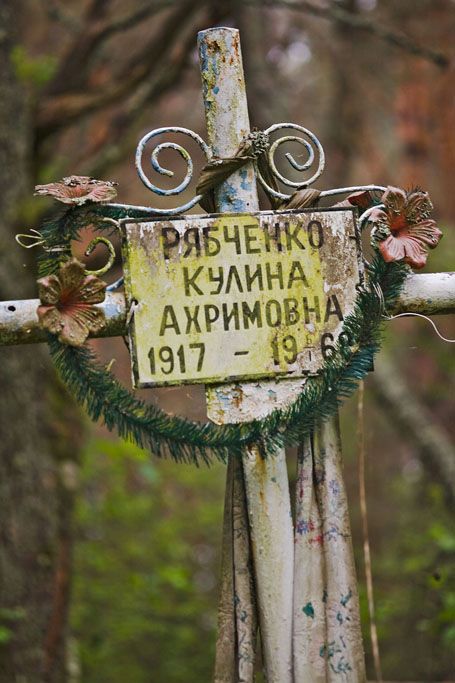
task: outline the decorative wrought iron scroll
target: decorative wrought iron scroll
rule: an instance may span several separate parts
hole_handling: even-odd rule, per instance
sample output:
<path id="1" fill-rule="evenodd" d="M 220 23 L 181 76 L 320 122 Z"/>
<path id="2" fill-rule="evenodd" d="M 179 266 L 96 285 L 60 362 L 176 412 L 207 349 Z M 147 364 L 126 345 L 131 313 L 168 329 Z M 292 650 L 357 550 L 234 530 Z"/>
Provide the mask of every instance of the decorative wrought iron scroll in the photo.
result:
<path id="1" fill-rule="evenodd" d="M 212 156 L 210 148 L 198 134 L 188 129 L 180 127 L 164 127 L 155 129 L 144 135 L 138 144 L 136 151 L 136 168 L 139 176 L 144 185 L 155 194 L 162 196 L 173 196 L 184 192 L 192 180 L 194 168 L 192 158 L 188 151 L 181 144 L 170 142 L 162 142 L 154 148 L 150 158 L 152 168 L 158 173 L 172 178 L 175 172 L 162 166 L 159 161 L 159 154 L 166 149 L 176 150 L 188 166 L 184 179 L 177 187 L 169 189 L 159 188 L 149 179 L 143 168 L 142 161 L 146 144 L 152 139 L 165 133 L 179 133 L 190 136 L 200 147 L 208 162 Z M 174 215 L 182 213 L 190 209 L 200 201 L 203 195 L 196 195 L 186 203 L 173 209 L 148 208 L 148 212 L 152 211 L 158 215 Z"/>
<path id="2" fill-rule="evenodd" d="M 274 177 L 286 186 L 296 189 L 303 189 L 309 187 L 319 178 L 323 171 L 325 166 L 325 155 L 322 145 L 317 137 L 309 130 L 299 125 L 291 123 L 278 123 L 269 127 L 264 133 L 268 136 L 279 130 L 292 129 L 300 132 L 302 136 L 294 135 L 285 135 L 278 138 L 270 145 L 267 154 L 267 159 L 269 168 Z M 308 179 L 301 181 L 294 181 L 281 174 L 278 170 L 275 163 L 275 154 L 279 146 L 288 142 L 294 142 L 304 147 L 308 155 L 307 161 L 302 164 L 297 161 L 291 153 L 286 153 L 285 156 L 291 166 L 296 170 L 304 173 L 311 169 L 317 160 L 317 166 L 312 175 Z M 291 195 L 277 191 L 268 184 L 261 173 L 259 168 L 257 168 L 257 175 L 260 182 L 268 193 L 274 197 L 283 200 L 288 199 Z"/>
<path id="3" fill-rule="evenodd" d="M 267 139 L 277 131 L 288 130 L 296 131 L 301 134 L 282 135 L 269 144 L 266 154 L 267 162 L 272 175 L 279 182 L 293 190 L 289 194 L 275 189 L 268 184 L 263 175 L 256 160 L 254 160 L 258 179 L 268 194 L 277 199 L 288 200 L 295 191 L 310 187 L 323 173 L 325 166 L 325 155 L 323 147 L 316 135 L 302 126 L 288 122 L 274 124 L 263 132 Z M 146 145 L 153 139 L 170 133 L 187 135 L 198 144 L 208 162 L 213 158 L 211 150 L 204 140 L 192 130 L 181 127 L 161 127 L 148 132 L 139 142 L 136 150 L 135 163 L 139 177 L 145 186 L 153 193 L 165 197 L 179 195 L 187 189 L 194 177 L 194 165 L 192 157 L 185 147 L 175 142 L 159 142 L 150 154 L 150 163 L 153 170 L 162 176 L 174 177 L 174 171 L 164 167 L 159 160 L 160 153 L 167 149 L 175 150 L 187 164 L 186 172 L 182 181 L 174 188 L 161 188 L 151 181 L 144 169 L 143 161 Z M 284 155 L 292 168 L 300 173 L 311 173 L 310 177 L 298 181 L 288 178 L 279 171 L 275 162 L 275 156 L 280 145 L 291 142 L 301 145 L 307 153 L 307 159 L 303 163 L 299 162 L 293 154 L 287 151 Z M 164 208 L 145 206 L 136 207 L 145 217 L 155 215 L 167 215 L 172 216 L 181 214 L 198 204 L 203 195 L 194 195 L 188 202 L 174 208 Z M 320 197 L 326 197 L 346 194 L 358 191 L 385 191 L 385 186 L 369 184 L 371 185 L 352 186 L 321 191 Z M 111 204 L 119 208 L 128 208 L 125 204 Z"/>

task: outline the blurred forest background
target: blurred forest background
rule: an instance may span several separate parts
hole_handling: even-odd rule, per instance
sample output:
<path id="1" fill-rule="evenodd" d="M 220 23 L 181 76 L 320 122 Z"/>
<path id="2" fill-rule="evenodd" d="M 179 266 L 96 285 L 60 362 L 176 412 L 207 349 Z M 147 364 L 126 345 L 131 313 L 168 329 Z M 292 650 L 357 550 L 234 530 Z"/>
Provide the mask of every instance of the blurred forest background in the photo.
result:
<path id="1" fill-rule="evenodd" d="M 76 173 L 119 181 L 119 201 L 142 205 L 155 201 L 135 175 L 133 158 L 137 141 L 147 130 L 164 125 L 182 125 L 205 135 L 196 48 L 196 31 L 219 24 L 240 27 L 252 124 L 262 128 L 288 119 L 314 130 L 324 145 L 328 163 L 318 188 L 371 183 L 428 189 L 444 236 L 441 247 L 430 255 L 427 271 L 453 270 L 455 247 L 455 148 L 454 65 L 455 5 L 454 0 L 257 0 L 0 0 L 0 300 L 36 297 L 34 254 L 19 248 L 13 234 L 39 225 L 56 207 L 32 196 L 33 186 Z M 196 469 L 155 459 L 87 421 L 54 376 L 45 345 L 0 350 L 0 683 L 181 683 L 210 681 L 214 650 L 225 468 Z M 422 320 L 408 319 L 388 323 L 385 347 L 366 385 L 367 488 L 378 631 L 385 680 L 441 681 L 454 678 L 455 622 L 453 445 L 455 441 L 453 351 Z M 355 398 L 342 411 L 345 465 L 361 594 L 369 674 L 373 678 L 368 632 L 357 475 Z M 203 420 L 205 409 L 202 389 L 149 391 L 147 395 L 167 410 Z M 118 375 L 129 385 L 129 359 L 121 339 L 94 342 L 105 362 L 115 358 Z M 455 337 L 454 322 L 440 317 L 436 322 L 446 336 Z M 95 252 L 89 267 L 104 263 L 104 254 Z"/>

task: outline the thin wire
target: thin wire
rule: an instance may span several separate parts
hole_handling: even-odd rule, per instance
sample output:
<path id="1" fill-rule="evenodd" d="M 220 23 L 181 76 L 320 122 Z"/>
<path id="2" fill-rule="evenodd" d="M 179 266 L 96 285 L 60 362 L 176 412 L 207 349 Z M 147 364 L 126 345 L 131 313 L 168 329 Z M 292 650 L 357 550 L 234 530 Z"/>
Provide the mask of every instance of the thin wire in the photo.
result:
<path id="1" fill-rule="evenodd" d="M 384 313 L 385 309 L 385 302 L 384 295 L 382 289 L 378 283 L 373 283 L 372 285 L 373 289 L 376 294 L 378 298 L 381 309 L 381 312 Z"/>
<path id="2" fill-rule="evenodd" d="M 358 447 L 358 471 L 359 489 L 360 507 L 362 526 L 364 563 L 369 615 L 370 621 L 370 635 L 376 680 L 379 682 L 383 682 L 375 613 L 371 557 L 368 526 L 367 504 L 366 499 L 365 470 L 365 462 L 366 456 L 364 426 L 364 381 L 359 382 L 358 395 L 357 435 Z"/>
<path id="3" fill-rule="evenodd" d="M 42 234 L 37 230 L 31 228 L 29 233 L 20 233 L 15 235 L 15 241 L 22 247 L 26 249 L 30 249 L 35 247 L 40 246 L 45 244 L 45 240 Z M 29 243 L 23 242 L 26 238 Z"/>
<path id="4" fill-rule="evenodd" d="M 391 320 L 402 317 L 415 317 L 422 318 L 429 322 L 432 326 L 438 337 L 442 340 L 447 343 L 455 343 L 455 339 L 450 339 L 443 336 L 439 331 L 435 323 L 429 317 L 422 314 L 408 312 L 410 313 L 401 313 L 396 315 L 390 316 L 386 316 L 386 320 Z"/>

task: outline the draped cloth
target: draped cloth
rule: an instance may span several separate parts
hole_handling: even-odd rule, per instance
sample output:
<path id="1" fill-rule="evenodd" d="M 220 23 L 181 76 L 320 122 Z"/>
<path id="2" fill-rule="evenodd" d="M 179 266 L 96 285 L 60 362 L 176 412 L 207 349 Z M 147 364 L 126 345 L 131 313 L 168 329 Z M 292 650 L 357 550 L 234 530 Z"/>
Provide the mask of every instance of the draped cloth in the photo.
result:
<path id="1" fill-rule="evenodd" d="M 254 587 L 253 568 L 244 479 L 241 458 L 233 457 L 228 462 L 223 528 L 223 546 L 221 592 L 218 614 L 218 634 L 217 638 L 214 683 L 253 683 L 257 632 L 257 616 Z"/>
<path id="2" fill-rule="evenodd" d="M 293 653 L 294 676 L 296 683 L 331 683 L 337 681 L 360 683 L 365 681 L 364 655 L 361 634 L 357 585 L 353 554 L 347 501 L 341 466 L 341 447 L 337 417 L 328 420 L 306 440 L 299 449 L 296 491 L 294 578 Z"/>
<path id="3" fill-rule="evenodd" d="M 346 494 L 342 474 L 338 416 L 328 420 L 303 442 L 299 450 L 296 483 L 293 621 L 293 683 L 364 683 L 366 679 L 360 623 L 358 596 Z M 242 464 L 239 458 L 231 458 L 228 467 L 223 538 L 222 580 L 214 683 L 253 683 L 257 621 L 254 588 L 254 572 Z"/>
<path id="4" fill-rule="evenodd" d="M 293 605 L 293 683 L 363 683 L 366 679 L 360 623 L 358 595 L 346 494 L 342 474 L 338 416 L 328 420 L 304 441 L 299 451 L 296 488 Z M 244 476 L 241 459 L 230 458 L 228 468 L 223 533 L 222 577 L 214 683 L 253 683 L 258 619 L 254 585 L 254 568 Z M 261 132 L 254 132 L 241 143 L 234 157 L 223 159 L 214 158 L 203 167 L 196 191 L 204 195 L 200 205 L 210 213 L 216 209 L 215 192 L 219 184 L 254 159 L 268 185 L 278 190 L 276 178 L 269 167 L 267 156 L 268 141 Z M 295 192 L 284 202 L 270 194 L 269 199 L 274 209 L 304 209 L 317 205 L 320 192 L 309 187 Z"/>

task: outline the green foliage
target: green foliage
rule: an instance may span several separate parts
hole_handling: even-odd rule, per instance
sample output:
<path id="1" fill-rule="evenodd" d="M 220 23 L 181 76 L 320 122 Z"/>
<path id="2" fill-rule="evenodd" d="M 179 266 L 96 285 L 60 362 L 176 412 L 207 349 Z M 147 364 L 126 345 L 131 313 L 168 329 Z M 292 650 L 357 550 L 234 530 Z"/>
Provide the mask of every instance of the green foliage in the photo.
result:
<path id="1" fill-rule="evenodd" d="M 455 645 L 455 532 L 453 526 L 453 515 L 440 486 L 427 476 L 416 451 L 397 434 L 389 414 L 372 405 L 367 383 L 367 395 L 365 433 L 367 437 L 367 497 L 376 618 L 384 680 L 429 681 L 452 680 Z M 368 679 L 375 680 L 370 640 L 368 604 L 365 584 L 358 488 L 355 434 L 356 401 L 351 401 L 342 412 L 342 427 L 345 474 L 349 495 L 360 597 L 361 619 L 367 659 Z"/>
<path id="2" fill-rule="evenodd" d="M 224 479 L 224 467 L 198 469 L 188 466 L 177 467 L 169 461 L 151 461 L 135 446 L 123 442 L 98 439 L 89 444 L 83 466 L 82 491 L 77 511 L 77 538 L 72 615 L 72 624 L 84 683 L 184 683 L 210 680 L 214 654 L 217 593 Z"/>
<path id="3" fill-rule="evenodd" d="M 434 484 L 421 483 L 420 487 L 402 477 L 395 477 L 390 488 L 390 501 L 396 511 L 390 533 L 380 549 L 376 550 L 374 560 L 377 618 L 385 678 L 397 677 L 397 672 L 406 672 L 407 679 L 441 680 L 450 675 L 452 658 L 455 647 L 455 575 L 453 567 L 455 544 L 455 534 L 439 488 Z M 364 623 L 367 627 L 368 621 L 365 595 L 362 594 Z M 405 633 L 406 642 L 413 642 L 413 647 L 396 648 L 396 643 L 402 642 Z"/>
<path id="4" fill-rule="evenodd" d="M 53 337 L 49 337 L 50 352 L 57 369 L 72 394 L 94 421 L 102 420 L 109 430 L 116 428 L 120 436 L 160 456 L 169 455 L 178 462 L 209 463 L 212 455 L 224 462 L 229 452 L 238 454 L 260 441 L 267 456 L 286 445 L 295 445 L 318 425 L 334 414 L 344 398 L 352 394 L 361 379 L 368 373 L 381 342 L 384 303 L 386 310 L 398 295 L 408 271 L 403 263 L 386 264 L 377 253 L 368 268 L 368 283 L 359 291 L 353 312 L 344 319 L 342 332 L 320 375 L 308 379 L 302 392 L 289 407 L 276 409 L 265 417 L 240 424 L 220 425 L 209 423 L 202 424 L 166 414 L 157 407 L 139 400 L 119 383 L 111 373 L 98 363 L 88 347 L 78 348 L 65 345 Z M 42 230 L 49 251 L 40 263 L 40 273 L 45 276 L 57 271 L 59 261 L 51 249 L 57 249 L 62 261 L 71 255 L 71 240 L 78 239 L 80 228 L 93 221 L 99 228 L 105 227 L 100 219 L 104 216 L 116 218 L 137 217 L 140 210 L 134 207 L 118 208 L 114 205 L 70 209 L 57 220 L 47 224 Z M 378 294 L 381 290 L 383 295 L 383 302 Z"/>
<path id="5" fill-rule="evenodd" d="M 40 88 L 47 84 L 55 75 L 58 64 L 58 60 L 54 55 L 30 56 L 22 45 L 17 45 L 12 49 L 11 58 L 17 77 L 24 83 Z"/>
<path id="6" fill-rule="evenodd" d="M 12 626 L 17 620 L 24 619 L 26 615 L 25 610 L 21 608 L 0 608 L 0 647 L 10 641 L 13 636 L 13 631 Z"/>

